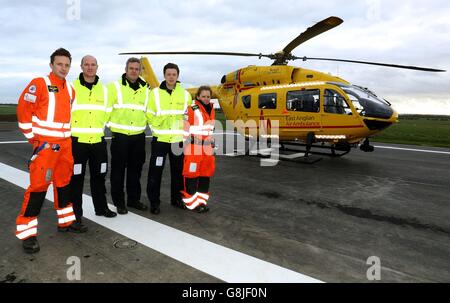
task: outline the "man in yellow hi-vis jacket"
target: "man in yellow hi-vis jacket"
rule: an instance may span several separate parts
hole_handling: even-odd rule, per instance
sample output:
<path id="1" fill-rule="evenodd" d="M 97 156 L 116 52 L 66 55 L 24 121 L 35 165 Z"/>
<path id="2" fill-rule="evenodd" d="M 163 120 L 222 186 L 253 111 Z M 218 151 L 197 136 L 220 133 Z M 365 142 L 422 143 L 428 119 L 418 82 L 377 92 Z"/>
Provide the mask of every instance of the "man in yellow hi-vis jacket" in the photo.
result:
<path id="1" fill-rule="evenodd" d="M 151 148 L 151 155 L 149 169 L 147 188 L 147 194 L 151 205 L 150 212 L 156 215 L 160 213 L 160 193 L 161 179 L 167 154 L 169 156 L 171 171 L 171 204 L 176 207 L 185 208 L 180 192 L 183 188 L 183 179 L 182 175 L 183 165 L 183 156 L 181 146 L 183 141 L 184 127 L 184 114 L 188 106 L 192 101 L 191 95 L 178 83 L 179 69 L 177 65 L 172 63 L 167 63 L 163 69 L 165 81 L 162 82 L 160 86 L 151 91 L 147 111 L 147 116 L 148 124 L 151 126 L 153 138 Z"/>

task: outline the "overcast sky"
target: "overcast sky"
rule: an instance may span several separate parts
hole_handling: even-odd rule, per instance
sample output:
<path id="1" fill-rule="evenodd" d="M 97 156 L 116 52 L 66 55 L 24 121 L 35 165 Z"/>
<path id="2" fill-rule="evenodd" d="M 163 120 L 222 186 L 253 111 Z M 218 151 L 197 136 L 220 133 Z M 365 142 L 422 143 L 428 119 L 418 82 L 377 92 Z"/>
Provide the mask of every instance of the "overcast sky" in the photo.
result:
<path id="1" fill-rule="evenodd" d="M 80 72 L 80 58 L 87 53 L 98 57 L 99 75 L 105 83 L 118 79 L 124 71 L 125 57 L 116 54 L 126 51 L 225 51 L 273 53 L 280 50 L 308 27 L 329 16 L 337 16 L 345 20 L 343 24 L 303 44 L 292 52 L 296 56 L 326 57 L 383 62 L 431 67 L 450 70 L 450 4 L 443 0 L 429 0 L 393 1 L 381 0 L 345 1 L 301 1 L 297 0 L 247 1 L 238 0 L 174 1 L 110 1 L 79 0 L 27 1 L 0 0 L 0 102 L 16 103 L 21 91 L 32 78 L 48 74 L 49 55 L 58 47 L 65 47 L 72 53 L 73 61 L 69 77 L 72 81 Z M 294 61 L 289 64 L 318 70 L 337 75 L 353 83 L 367 87 L 388 100 L 401 113 L 450 114 L 450 73 L 431 73 L 361 65 L 312 61 L 308 62 Z M 222 75 L 248 65 L 271 65 L 270 59 L 206 56 L 155 56 L 150 58 L 158 77 L 162 78 L 162 66 L 171 61 L 180 65 L 180 79 L 185 87 L 207 84 L 218 84 Z"/>

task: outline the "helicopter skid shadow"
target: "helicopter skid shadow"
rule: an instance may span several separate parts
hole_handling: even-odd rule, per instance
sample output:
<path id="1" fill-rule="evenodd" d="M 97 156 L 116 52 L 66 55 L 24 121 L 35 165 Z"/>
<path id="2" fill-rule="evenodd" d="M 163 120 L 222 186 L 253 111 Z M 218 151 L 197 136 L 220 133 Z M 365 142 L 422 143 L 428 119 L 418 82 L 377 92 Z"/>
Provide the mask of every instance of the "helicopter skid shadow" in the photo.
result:
<path id="1" fill-rule="evenodd" d="M 225 156 L 236 157 L 256 157 L 269 160 L 276 161 L 286 161 L 307 164 L 313 164 L 319 162 L 324 158 L 311 154 L 306 157 L 304 152 L 297 153 L 285 154 L 277 152 L 276 156 L 273 155 L 274 149 L 272 148 L 265 148 L 267 149 L 253 150 L 246 150 L 248 151 L 240 150 L 235 150 L 234 153 L 228 154 Z"/>

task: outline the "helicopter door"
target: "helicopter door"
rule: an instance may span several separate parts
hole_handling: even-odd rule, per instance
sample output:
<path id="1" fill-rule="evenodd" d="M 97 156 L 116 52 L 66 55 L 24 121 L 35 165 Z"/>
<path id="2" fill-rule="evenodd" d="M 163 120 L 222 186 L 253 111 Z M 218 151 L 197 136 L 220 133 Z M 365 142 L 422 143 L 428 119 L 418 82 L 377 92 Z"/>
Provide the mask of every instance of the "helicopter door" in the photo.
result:
<path id="1" fill-rule="evenodd" d="M 282 136 L 293 139 L 306 136 L 306 133 L 312 132 L 315 133 L 319 132 L 321 127 L 320 102 L 320 89 L 303 89 L 297 90 L 291 90 L 286 92 L 286 120 L 285 124 L 282 128 Z"/>
<path id="2" fill-rule="evenodd" d="M 358 116 L 354 114 L 348 100 L 343 92 L 342 92 L 337 88 L 332 87 L 323 89 L 322 126 L 323 132 L 334 135 L 347 135 L 348 129 L 352 129 L 360 127 L 360 120 Z"/>

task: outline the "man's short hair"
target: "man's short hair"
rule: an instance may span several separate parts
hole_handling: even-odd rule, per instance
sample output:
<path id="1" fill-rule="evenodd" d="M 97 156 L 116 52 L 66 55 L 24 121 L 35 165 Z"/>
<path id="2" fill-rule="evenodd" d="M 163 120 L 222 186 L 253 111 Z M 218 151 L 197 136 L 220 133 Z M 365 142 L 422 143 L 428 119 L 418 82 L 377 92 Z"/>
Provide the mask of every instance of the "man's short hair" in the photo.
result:
<path id="1" fill-rule="evenodd" d="M 129 64 L 132 63 L 139 63 L 139 64 L 141 63 L 139 59 L 135 57 L 132 57 L 128 59 L 126 63 L 126 69 L 127 69 Z"/>
<path id="2" fill-rule="evenodd" d="M 178 75 L 179 75 L 179 69 L 178 65 L 177 65 L 173 63 L 168 63 L 164 66 L 163 71 L 164 76 L 167 69 L 174 69 L 176 70 Z"/>
<path id="3" fill-rule="evenodd" d="M 69 59 L 71 63 L 72 59 L 71 55 L 69 51 L 63 48 L 59 48 L 53 52 L 50 57 L 51 64 L 53 64 L 56 56 L 64 56 L 69 58 Z"/>
<path id="4" fill-rule="evenodd" d="M 93 58 L 95 61 L 96 65 L 98 64 L 97 61 L 97 60 L 94 56 L 90 55 L 86 55 L 84 56 L 83 56 L 81 60 L 81 64 L 80 65 L 82 66 L 84 62 L 85 59 L 89 57 Z"/>

